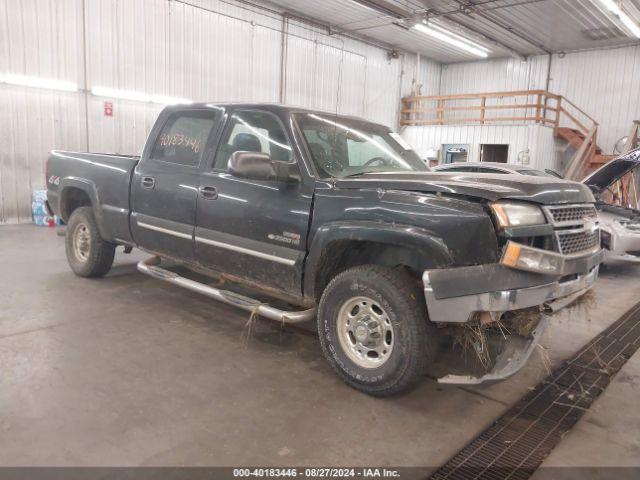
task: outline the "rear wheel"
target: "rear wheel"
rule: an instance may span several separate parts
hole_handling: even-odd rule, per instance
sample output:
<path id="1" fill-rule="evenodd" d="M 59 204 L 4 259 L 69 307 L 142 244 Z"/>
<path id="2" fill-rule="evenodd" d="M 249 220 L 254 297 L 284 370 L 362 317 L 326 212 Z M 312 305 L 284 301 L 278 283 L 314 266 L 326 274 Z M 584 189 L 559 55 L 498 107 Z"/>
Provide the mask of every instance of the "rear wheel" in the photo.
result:
<path id="1" fill-rule="evenodd" d="M 436 347 L 436 330 L 428 321 L 422 293 L 416 281 L 406 271 L 373 265 L 352 268 L 336 276 L 325 289 L 320 302 L 318 316 L 318 325 L 320 340 L 325 357 L 346 383 L 359 390 L 375 396 L 389 396 L 409 389 L 417 384 L 424 374 L 426 366 L 433 358 Z"/>
<path id="2" fill-rule="evenodd" d="M 73 272 L 77 275 L 84 277 L 97 277 L 102 276 L 110 270 L 114 259 L 116 245 L 103 240 L 100 236 L 93 212 L 92 207 L 80 207 L 73 211 L 66 228 L 66 236 L 65 243 L 67 260 Z"/>

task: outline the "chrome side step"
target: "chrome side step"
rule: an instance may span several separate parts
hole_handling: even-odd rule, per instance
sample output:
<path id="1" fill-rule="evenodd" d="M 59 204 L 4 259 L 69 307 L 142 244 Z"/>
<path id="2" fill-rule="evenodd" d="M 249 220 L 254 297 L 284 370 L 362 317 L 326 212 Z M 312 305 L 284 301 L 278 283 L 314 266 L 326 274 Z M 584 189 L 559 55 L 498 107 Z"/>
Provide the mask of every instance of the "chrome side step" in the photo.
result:
<path id="1" fill-rule="evenodd" d="M 310 320 L 314 318 L 316 314 L 316 308 L 298 311 L 286 311 L 278 309 L 246 296 L 233 292 L 225 290 L 221 290 L 193 280 L 183 277 L 176 273 L 160 267 L 161 259 L 157 255 L 141 261 L 137 265 L 138 271 L 147 275 L 179 286 L 204 295 L 214 299 L 271 319 L 291 324 L 298 323 Z"/>

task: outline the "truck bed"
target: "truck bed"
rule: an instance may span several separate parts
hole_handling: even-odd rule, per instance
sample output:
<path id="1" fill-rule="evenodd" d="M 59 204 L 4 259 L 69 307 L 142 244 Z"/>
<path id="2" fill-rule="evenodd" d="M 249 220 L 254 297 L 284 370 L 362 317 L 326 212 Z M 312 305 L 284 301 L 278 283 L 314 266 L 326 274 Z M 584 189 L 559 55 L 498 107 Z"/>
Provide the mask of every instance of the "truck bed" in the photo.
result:
<path id="1" fill-rule="evenodd" d="M 101 234 L 105 240 L 127 243 L 132 241 L 128 221 L 130 209 L 130 185 L 133 171 L 139 160 L 140 156 L 134 156 L 77 152 L 55 150 L 50 153 L 46 174 L 48 190 L 48 202 L 53 211 L 67 221 L 67 213 L 60 208 L 63 195 L 80 195 L 79 190 L 87 194 L 95 208 L 96 218 Z"/>

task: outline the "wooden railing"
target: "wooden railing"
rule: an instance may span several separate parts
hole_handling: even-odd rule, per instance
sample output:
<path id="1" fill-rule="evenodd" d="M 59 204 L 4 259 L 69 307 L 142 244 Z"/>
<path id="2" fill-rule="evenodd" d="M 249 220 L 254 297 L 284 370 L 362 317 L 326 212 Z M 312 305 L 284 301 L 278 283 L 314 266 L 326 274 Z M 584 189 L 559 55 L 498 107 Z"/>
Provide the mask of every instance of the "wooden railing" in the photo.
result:
<path id="1" fill-rule="evenodd" d="M 597 141 L 598 123 L 593 118 L 565 97 L 543 90 L 516 91 L 428 96 L 414 96 L 402 98 L 402 103 L 400 123 L 404 126 L 423 126 L 469 124 L 487 125 L 492 124 L 537 124 L 557 129 L 565 127 L 578 131 L 585 138 L 578 150 L 565 169 L 565 178 L 581 179 L 597 153 Z"/>

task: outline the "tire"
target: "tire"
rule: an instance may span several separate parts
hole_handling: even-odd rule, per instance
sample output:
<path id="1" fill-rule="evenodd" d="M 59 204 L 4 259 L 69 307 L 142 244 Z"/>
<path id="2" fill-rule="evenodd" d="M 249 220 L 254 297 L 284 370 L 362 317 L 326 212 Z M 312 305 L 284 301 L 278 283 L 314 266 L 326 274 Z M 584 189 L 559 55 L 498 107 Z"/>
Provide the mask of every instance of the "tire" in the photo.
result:
<path id="1" fill-rule="evenodd" d="M 100 236 L 93 212 L 92 207 L 78 207 L 72 214 L 66 227 L 65 247 L 68 264 L 76 275 L 83 277 L 99 277 L 105 275 L 111 268 L 114 258 L 116 245 L 103 240 Z"/>
<path id="2" fill-rule="evenodd" d="M 416 385 L 424 375 L 426 367 L 434 358 L 437 346 L 437 330 L 428 320 L 423 294 L 417 281 L 405 271 L 374 265 L 366 265 L 352 268 L 339 274 L 328 284 L 320 300 L 318 315 L 318 328 L 321 347 L 327 360 L 342 379 L 352 387 L 370 395 L 384 397 L 407 391 Z"/>

